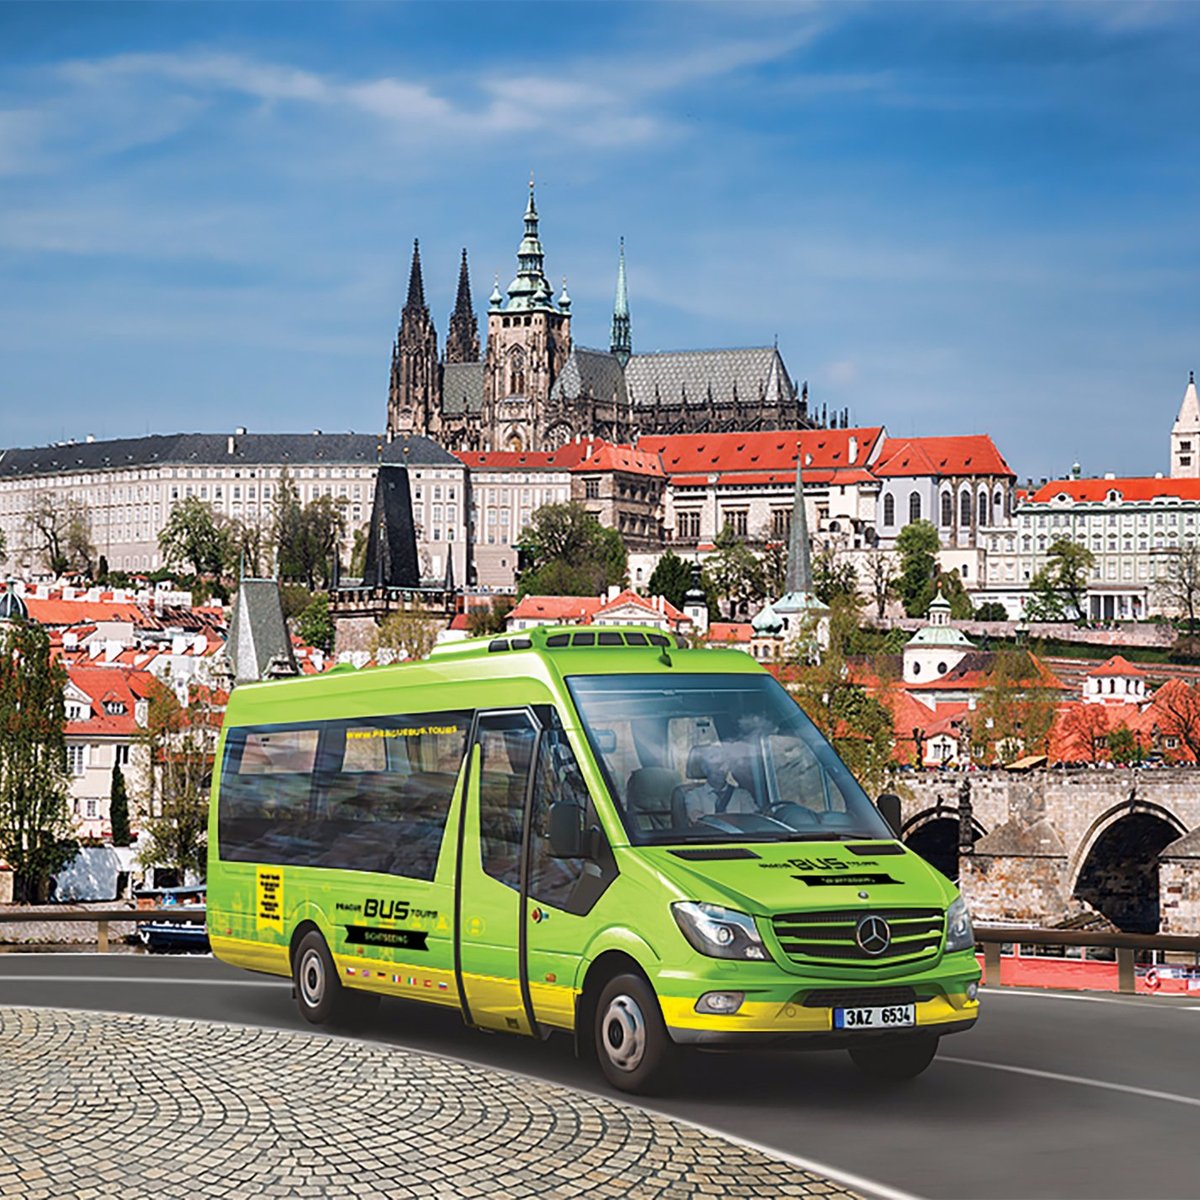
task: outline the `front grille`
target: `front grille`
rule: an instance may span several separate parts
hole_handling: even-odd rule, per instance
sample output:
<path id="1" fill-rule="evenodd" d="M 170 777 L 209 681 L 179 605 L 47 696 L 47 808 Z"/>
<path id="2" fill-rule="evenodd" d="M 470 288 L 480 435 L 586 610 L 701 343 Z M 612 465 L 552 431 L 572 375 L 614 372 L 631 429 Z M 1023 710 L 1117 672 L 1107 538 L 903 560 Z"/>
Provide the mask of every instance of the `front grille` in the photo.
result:
<path id="1" fill-rule="evenodd" d="M 885 967 L 934 958 L 941 944 L 945 919 L 941 909 L 886 909 L 868 911 L 848 910 L 783 913 L 775 915 L 772 920 L 775 933 L 784 952 L 791 961 L 800 965 L 822 964 L 866 968 Z M 881 954 L 868 954 L 857 943 L 855 933 L 859 920 L 868 915 L 883 917 L 891 929 L 891 942 Z"/>
<path id="2" fill-rule="evenodd" d="M 815 989 L 806 993 L 798 993 L 796 999 L 803 1007 L 816 1008 L 892 1006 L 918 1003 L 926 997 L 918 997 L 914 989 L 907 986 L 892 987 Z"/>

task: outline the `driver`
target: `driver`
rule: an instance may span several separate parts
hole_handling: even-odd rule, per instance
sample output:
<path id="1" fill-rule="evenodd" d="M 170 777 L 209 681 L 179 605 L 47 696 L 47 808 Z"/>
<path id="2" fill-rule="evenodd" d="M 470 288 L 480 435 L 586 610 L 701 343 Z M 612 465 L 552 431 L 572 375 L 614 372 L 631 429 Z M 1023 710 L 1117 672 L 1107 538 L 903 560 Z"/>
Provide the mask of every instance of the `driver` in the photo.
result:
<path id="1" fill-rule="evenodd" d="M 730 779 L 728 754 L 722 746 L 713 744 L 700 749 L 700 760 L 704 781 L 686 792 L 683 799 L 688 823 L 694 825 L 708 815 L 730 813 L 753 813 L 758 810 L 750 793 Z"/>

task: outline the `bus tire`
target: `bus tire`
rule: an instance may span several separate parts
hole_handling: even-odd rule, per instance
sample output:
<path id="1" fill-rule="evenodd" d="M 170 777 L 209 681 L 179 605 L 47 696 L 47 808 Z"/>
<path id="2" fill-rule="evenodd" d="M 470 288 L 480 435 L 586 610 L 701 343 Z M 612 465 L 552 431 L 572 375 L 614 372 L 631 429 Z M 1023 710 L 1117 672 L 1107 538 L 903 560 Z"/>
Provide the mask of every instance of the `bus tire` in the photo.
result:
<path id="1" fill-rule="evenodd" d="M 938 1038 L 926 1035 L 915 1035 L 865 1041 L 849 1048 L 849 1054 L 856 1067 L 869 1078 L 883 1082 L 903 1082 L 917 1077 L 932 1063 L 937 1050 Z"/>
<path id="2" fill-rule="evenodd" d="M 297 948 L 294 961 L 295 992 L 300 1013 L 310 1023 L 320 1025 L 344 1021 L 351 1013 L 356 998 L 343 988 L 337 974 L 337 970 L 322 934 L 313 928 L 304 936 Z"/>
<path id="3" fill-rule="evenodd" d="M 605 1077 L 614 1087 L 630 1093 L 645 1094 L 660 1091 L 670 1080 L 677 1064 L 678 1052 L 667 1031 L 655 993 L 645 979 L 636 974 L 621 974 L 610 980 L 601 991 L 595 1010 L 593 1037 L 595 1053 Z"/>

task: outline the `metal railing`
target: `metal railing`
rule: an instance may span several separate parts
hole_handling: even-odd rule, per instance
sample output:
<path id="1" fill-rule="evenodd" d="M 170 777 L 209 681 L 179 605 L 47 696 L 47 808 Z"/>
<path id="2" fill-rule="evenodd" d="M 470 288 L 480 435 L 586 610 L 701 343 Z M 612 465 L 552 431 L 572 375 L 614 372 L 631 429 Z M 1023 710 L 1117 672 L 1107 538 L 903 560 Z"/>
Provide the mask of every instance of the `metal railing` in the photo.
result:
<path id="1" fill-rule="evenodd" d="M 139 908 L 36 910 L 0 911 L 0 924 L 25 924 L 94 922 L 97 927 L 96 945 L 99 952 L 107 952 L 109 948 L 109 923 L 128 924 L 152 921 L 170 924 L 204 924 L 205 914 L 203 907 L 179 905 L 163 908 Z"/>
<path id="2" fill-rule="evenodd" d="M 1095 947 L 1115 949 L 1118 972 L 1118 991 L 1132 994 L 1136 989 L 1136 951 L 1200 953 L 1200 935 L 1160 934 L 1147 934 L 989 925 L 975 925 L 976 942 L 983 946 L 985 978 L 989 986 L 1000 986 L 1002 947 L 1006 944 L 1065 947 Z"/>

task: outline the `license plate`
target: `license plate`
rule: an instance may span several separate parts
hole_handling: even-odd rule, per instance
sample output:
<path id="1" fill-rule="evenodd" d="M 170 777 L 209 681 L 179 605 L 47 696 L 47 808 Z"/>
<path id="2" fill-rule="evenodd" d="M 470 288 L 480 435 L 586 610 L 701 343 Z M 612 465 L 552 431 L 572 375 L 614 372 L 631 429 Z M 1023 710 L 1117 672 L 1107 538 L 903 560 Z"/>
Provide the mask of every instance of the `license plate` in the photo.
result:
<path id="1" fill-rule="evenodd" d="M 878 1007 L 838 1008 L 833 1009 L 833 1027 L 837 1029 L 866 1029 L 877 1030 L 915 1026 L 915 1004 Z"/>

